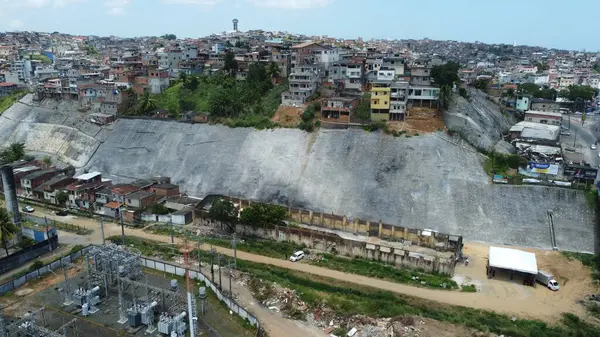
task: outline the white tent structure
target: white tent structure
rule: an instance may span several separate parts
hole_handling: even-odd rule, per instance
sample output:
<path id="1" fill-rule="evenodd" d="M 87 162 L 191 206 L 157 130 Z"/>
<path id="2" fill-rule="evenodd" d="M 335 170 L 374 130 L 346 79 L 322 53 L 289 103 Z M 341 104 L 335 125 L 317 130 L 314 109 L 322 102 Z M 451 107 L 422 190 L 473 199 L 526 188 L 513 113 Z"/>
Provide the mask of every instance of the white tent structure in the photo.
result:
<path id="1" fill-rule="evenodd" d="M 489 267 L 491 268 L 500 269 L 534 275 L 534 276 L 538 274 L 537 262 L 535 254 L 514 249 L 498 247 L 490 247 L 489 256 Z"/>

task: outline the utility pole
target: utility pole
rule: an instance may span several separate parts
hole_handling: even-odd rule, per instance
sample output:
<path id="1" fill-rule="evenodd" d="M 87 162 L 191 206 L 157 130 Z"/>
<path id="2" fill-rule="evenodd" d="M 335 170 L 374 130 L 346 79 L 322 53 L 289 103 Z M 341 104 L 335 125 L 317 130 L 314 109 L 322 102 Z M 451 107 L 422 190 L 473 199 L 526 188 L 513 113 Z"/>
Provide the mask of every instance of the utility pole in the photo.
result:
<path id="1" fill-rule="evenodd" d="M 211 272 L 211 280 L 214 285 L 214 261 L 213 263 L 214 255 L 214 249 L 211 249 L 211 264 L 210 268 Z"/>
<path id="2" fill-rule="evenodd" d="M 201 254 L 200 247 L 201 243 L 200 238 L 199 236 L 197 242 L 197 246 L 198 264 L 198 272 L 201 273 Z"/>
<path id="3" fill-rule="evenodd" d="M 105 235 L 104 230 L 103 217 L 100 217 L 100 226 L 102 238 L 102 245 L 105 245 Z"/>
<path id="4" fill-rule="evenodd" d="M 48 221 L 46 216 L 44 216 L 45 227 L 46 231 L 46 237 L 48 241 L 48 244 L 49 252 L 52 252 L 52 245 L 50 240 L 48 224 Z"/>
<path id="5" fill-rule="evenodd" d="M 236 240 L 236 234 L 234 230 L 233 236 L 232 245 L 234 252 L 234 268 L 237 269 L 237 257 Z"/>
<path id="6" fill-rule="evenodd" d="M 221 264 L 221 260 L 222 256 L 219 254 L 218 256 L 217 254 L 217 258 L 219 269 L 219 290 L 223 291 L 222 290 L 222 281 Z"/>
<path id="7" fill-rule="evenodd" d="M 577 134 L 577 130 L 575 130 L 574 139 L 573 147 L 577 146 L 576 145 Z"/>
<path id="8" fill-rule="evenodd" d="M 229 296 L 233 301 L 232 284 L 232 276 L 233 274 L 231 270 L 232 262 L 231 264 L 231 259 L 229 259 L 229 269 L 228 267 L 229 275 Z"/>
<path id="9" fill-rule="evenodd" d="M 124 247 L 125 243 L 125 234 L 123 218 L 123 211 L 121 207 L 119 209 L 120 223 L 122 231 L 122 244 Z"/>

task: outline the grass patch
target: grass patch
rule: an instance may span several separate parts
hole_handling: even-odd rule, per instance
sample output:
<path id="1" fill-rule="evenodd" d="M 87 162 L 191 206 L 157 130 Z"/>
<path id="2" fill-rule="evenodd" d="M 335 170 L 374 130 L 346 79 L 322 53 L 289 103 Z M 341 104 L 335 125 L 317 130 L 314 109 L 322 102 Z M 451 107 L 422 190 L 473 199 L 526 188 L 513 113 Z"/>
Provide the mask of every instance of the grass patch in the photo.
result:
<path id="1" fill-rule="evenodd" d="M 594 189 L 588 188 L 585 192 L 586 201 L 587 201 L 589 207 L 593 209 L 595 209 L 598 201 L 598 191 Z"/>
<path id="2" fill-rule="evenodd" d="M 575 315 L 566 312 L 556 325 L 549 325 L 541 321 L 518 319 L 514 321 L 508 316 L 488 311 L 456 306 L 446 305 L 428 300 L 360 286 L 339 280 L 335 280 L 315 275 L 308 275 L 300 272 L 238 259 L 238 269 L 250 273 L 256 278 L 266 281 L 276 282 L 284 287 L 296 290 L 300 298 L 309 306 L 313 308 L 327 306 L 341 316 L 348 317 L 358 314 L 379 318 L 412 315 L 421 316 L 449 323 L 461 325 L 481 331 L 507 335 L 514 337 L 587 337 L 598 336 L 597 327 L 581 320 Z M 160 243 L 133 237 L 127 237 L 127 244 L 132 244 L 142 251 L 138 245 L 160 249 Z M 110 240 L 120 241 L 120 237 L 111 237 Z"/>
<path id="3" fill-rule="evenodd" d="M 476 286 L 471 284 L 472 285 L 462 285 L 461 288 L 461 292 L 468 292 L 472 293 L 473 292 L 477 292 L 477 290 Z"/>
<path id="4" fill-rule="evenodd" d="M 408 315 L 417 315 L 437 320 L 465 326 L 481 331 L 507 335 L 515 337 L 528 337 L 532 336 L 543 337 L 583 336 L 587 337 L 597 336 L 597 327 L 580 320 L 577 316 L 570 314 L 564 314 L 559 325 L 552 326 L 540 321 L 519 319 L 512 321 L 511 317 L 487 311 L 455 306 L 451 306 L 416 298 L 354 285 L 313 275 L 305 275 L 301 273 L 244 261 L 238 261 L 238 266 L 245 271 L 250 272 L 256 277 L 275 282 L 292 289 L 296 289 L 302 300 L 312 307 L 324 305 L 331 308 L 339 315 L 347 317 L 357 314 L 361 314 L 373 317 L 394 317 Z"/>
<path id="5" fill-rule="evenodd" d="M 88 235 L 94 232 L 93 230 L 77 225 L 55 221 L 48 221 L 48 228 L 53 226 L 60 230 L 72 233 L 79 235 Z M 23 221 L 22 224 L 23 227 L 32 229 L 45 231 L 45 225 L 32 222 L 33 221 Z"/>
<path id="6" fill-rule="evenodd" d="M 14 92 L 8 96 L 7 96 L 0 98 L 0 115 L 9 108 L 26 94 L 26 92 L 24 91 L 18 91 Z"/>
<path id="7" fill-rule="evenodd" d="M 519 155 L 506 155 L 493 152 L 487 154 L 487 158 L 484 163 L 484 168 L 487 173 L 491 176 L 497 174 L 506 176 L 510 170 L 517 170 L 519 167 L 527 164 L 527 160 Z"/>
<path id="8" fill-rule="evenodd" d="M 600 280 L 600 254 L 598 255 L 582 253 L 574 252 L 563 251 L 562 254 L 564 256 L 570 261 L 574 260 L 578 260 L 584 265 L 590 268 L 594 280 Z"/>
<path id="9" fill-rule="evenodd" d="M 404 283 L 423 287 L 439 289 L 458 289 L 458 284 L 446 275 L 425 273 L 409 269 L 400 269 L 390 265 L 379 262 L 356 258 L 349 259 L 328 254 L 324 254 L 322 259 L 314 262 L 312 264 L 330 269 L 391 281 L 400 283 Z M 446 288 L 443 288 L 443 284 L 446 284 Z"/>

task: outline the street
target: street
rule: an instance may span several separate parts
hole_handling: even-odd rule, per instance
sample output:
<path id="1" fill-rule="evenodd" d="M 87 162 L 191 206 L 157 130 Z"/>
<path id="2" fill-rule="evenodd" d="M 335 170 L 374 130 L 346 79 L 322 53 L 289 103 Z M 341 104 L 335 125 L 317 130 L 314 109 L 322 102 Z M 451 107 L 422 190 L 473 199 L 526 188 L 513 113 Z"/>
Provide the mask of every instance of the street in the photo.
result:
<path id="1" fill-rule="evenodd" d="M 598 168 L 600 164 L 600 159 L 598 156 L 600 149 L 592 150 L 591 145 L 596 143 L 600 137 L 600 116 L 594 114 L 588 115 L 583 125 L 581 125 L 581 115 L 572 114 L 570 115 L 565 115 L 563 121 L 563 126 L 569 128 L 570 136 L 561 135 L 560 139 L 562 144 L 566 147 L 574 147 L 582 152 L 585 162 L 596 168 Z M 570 117 L 570 123 L 568 120 Z"/>

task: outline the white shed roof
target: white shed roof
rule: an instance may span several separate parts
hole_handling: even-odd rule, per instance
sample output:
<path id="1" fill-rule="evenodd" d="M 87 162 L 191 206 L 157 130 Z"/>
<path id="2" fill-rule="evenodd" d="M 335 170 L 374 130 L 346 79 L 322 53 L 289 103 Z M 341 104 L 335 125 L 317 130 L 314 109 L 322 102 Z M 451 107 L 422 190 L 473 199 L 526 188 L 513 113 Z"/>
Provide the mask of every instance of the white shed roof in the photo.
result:
<path id="1" fill-rule="evenodd" d="M 537 274 L 538 273 L 536 257 L 534 253 L 531 253 L 514 249 L 497 247 L 490 247 L 489 258 L 489 263 L 490 267 L 517 271 L 530 274 Z"/>
<path id="2" fill-rule="evenodd" d="M 97 176 L 101 175 L 101 173 L 99 172 L 88 172 L 90 173 L 86 173 L 79 176 L 75 177 L 75 179 L 80 180 L 88 180 L 96 177 Z"/>

